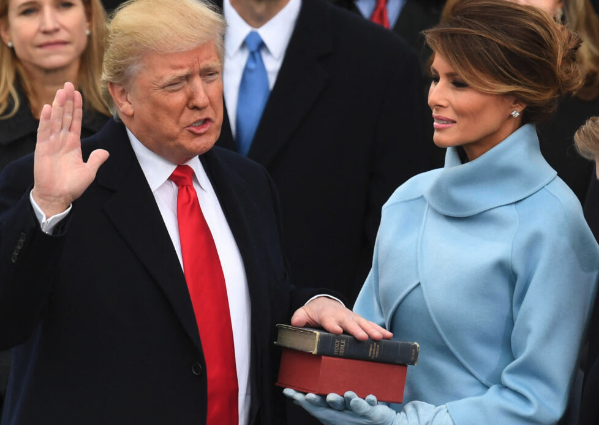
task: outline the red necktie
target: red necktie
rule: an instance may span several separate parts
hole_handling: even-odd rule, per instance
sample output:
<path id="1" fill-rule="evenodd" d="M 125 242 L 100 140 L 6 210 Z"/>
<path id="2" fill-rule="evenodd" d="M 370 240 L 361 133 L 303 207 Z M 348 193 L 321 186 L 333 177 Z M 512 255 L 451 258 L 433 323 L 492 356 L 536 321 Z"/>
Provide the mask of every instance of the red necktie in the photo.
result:
<path id="1" fill-rule="evenodd" d="M 370 18 L 370 20 L 376 23 L 385 27 L 386 28 L 390 28 L 386 6 L 386 0 L 376 0 L 376 6 Z"/>
<path id="2" fill-rule="evenodd" d="M 238 425 L 238 383 L 237 379 L 233 337 L 226 286 L 217 250 L 209 228 L 200 207 L 196 191 L 193 186 L 193 169 L 186 165 L 179 165 L 169 178 L 178 185 L 177 213 L 184 272 L 195 314 L 207 368 L 208 402 L 207 425 Z"/>

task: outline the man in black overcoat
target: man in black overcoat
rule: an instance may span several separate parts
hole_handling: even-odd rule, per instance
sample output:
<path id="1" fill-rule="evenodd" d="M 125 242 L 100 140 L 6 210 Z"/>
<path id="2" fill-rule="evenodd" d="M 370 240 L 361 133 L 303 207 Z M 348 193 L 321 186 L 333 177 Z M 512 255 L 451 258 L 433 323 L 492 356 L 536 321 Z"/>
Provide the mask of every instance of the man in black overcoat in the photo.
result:
<path id="1" fill-rule="evenodd" d="M 98 134 L 80 142 L 82 99 L 70 82 L 57 92 L 53 105 L 46 105 L 42 111 L 35 154 L 7 167 L 0 180 L 0 349 L 13 347 L 13 365 L 3 417 L 3 425 L 132 425 L 196 424 L 203 425 L 278 425 L 285 422 L 281 390 L 275 386 L 279 352 L 273 345 L 276 322 L 318 326 L 325 314 L 331 318 L 322 325 L 333 332 L 347 331 L 361 338 L 382 336 L 380 328 L 356 316 L 336 300 L 318 295 L 320 291 L 294 288 L 290 281 L 283 252 L 277 195 L 269 176 L 261 166 L 232 152 L 213 147 L 222 124 L 222 16 L 196 0 L 139 0 L 129 3 L 112 21 L 104 66 L 104 89 L 115 115 Z M 208 227 L 187 237 L 184 216 L 195 223 L 203 216 Z M 177 186 L 175 172 L 181 169 L 190 171 L 191 181 Z M 212 361 L 226 355 L 231 359 L 231 368 L 216 369 Z M 179 201 L 182 193 L 193 193 L 189 205 Z M 200 296 L 219 286 L 222 296 Z M 210 279 L 198 279 L 207 268 L 215 272 Z M 202 213 L 189 214 L 191 204 L 198 206 Z M 225 377 L 229 378 L 226 386 L 218 387 Z M 215 312 L 202 321 L 205 311 Z M 211 332 L 217 325 L 222 333 Z M 203 255 L 211 251 L 211 261 Z"/>

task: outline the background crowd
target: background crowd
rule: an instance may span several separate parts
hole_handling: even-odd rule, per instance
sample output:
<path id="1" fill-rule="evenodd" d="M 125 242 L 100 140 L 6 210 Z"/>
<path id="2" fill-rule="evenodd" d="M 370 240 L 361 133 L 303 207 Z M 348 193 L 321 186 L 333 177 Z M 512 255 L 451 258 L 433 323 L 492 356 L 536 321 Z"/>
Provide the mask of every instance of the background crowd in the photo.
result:
<path id="1" fill-rule="evenodd" d="M 342 295 L 353 306 L 371 267 L 382 207 L 396 189 L 416 174 L 444 166 L 445 150 L 433 144 L 433 121 L 428 103 L 432 51 L 426 45 L 422 32 L 450 18 L 459 0 L 239 0 L 215 0 L 227 22 L 223 78 L 225 111 L 221 135 L 217 145 L 243 154 L 266 168 L 279 192 L 285 251 L 296 287 L 326 287 Z M 57 89 L 69 80 L 82 93 L 84 104 L 82 137 L 98 132 L 111 116 L 101 94 L 101 81 L 106 12 L 118 7 L 120 1 L 78 0 L 0 0 L 0 170 L 13 161 L 34 151 L 37 130 L 43 104 L 51 104 Z M 599 0 L 519 1 L 540 7 L 583 39 L 575 55 L 584 75 L 584 85 L 559 103 L 555 116 L 543 122 L 534 122 L 543 156 L 583 204 L 587 221 L 599 241 L 599 188 L 592 163 L 579 155 L 574 146 L 574 132 L 590 118 L 599 114 Z M 294 425 L 319 423 L 302 409 L 288 402 L 288 423 Z M 0 353 L 0 393 L 6 393 L 10 369 L 9 351 Z M 579 394 L 575 396 L 564 423 L 577 423 Z M 53 46 L 69 46 L 58 54 L 40 54 L 40 47 L 50 52 Z M 36 43 L 41 34 L 48 42 L 43 47 Z M 583 387 L 581 373 L 577 388 Z"/>

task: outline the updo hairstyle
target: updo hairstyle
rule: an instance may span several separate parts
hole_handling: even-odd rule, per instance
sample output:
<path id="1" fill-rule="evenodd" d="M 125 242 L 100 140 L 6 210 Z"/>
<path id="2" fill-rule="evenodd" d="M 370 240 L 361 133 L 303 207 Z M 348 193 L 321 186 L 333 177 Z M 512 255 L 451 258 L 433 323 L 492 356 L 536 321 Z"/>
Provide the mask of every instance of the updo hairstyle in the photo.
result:
<path id="1" fill-rule="evenodd" d="M 561 97 L 575 92 L 582 86 L 584 79 L 580 68 L 576 61 L 576 52 L 581 42 L 580 38 L 563 25 L 557 23 L 546 13 L 540 9 L 503 0 L 464 0 L 457 4 L 448 20 L 424 32 L 428 46 L 437 54 L 442 56 L 469 86 L 487 94 L 512 95 L 526 106 L 523 112 L 523 123 L 537 123 L 547 120 L 556 110 Z"/>

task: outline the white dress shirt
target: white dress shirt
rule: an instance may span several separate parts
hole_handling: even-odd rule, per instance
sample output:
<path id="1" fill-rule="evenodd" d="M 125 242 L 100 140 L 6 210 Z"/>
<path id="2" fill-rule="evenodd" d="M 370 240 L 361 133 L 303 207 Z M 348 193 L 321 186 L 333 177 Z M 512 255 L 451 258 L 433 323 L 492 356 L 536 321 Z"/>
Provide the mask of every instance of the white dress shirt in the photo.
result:
<path id="1" fill-rule="evenodd" d="M 237 245 L 211 183 L 198 157 L 195 157 L 187 163 L 194 171 L 193 185 L 198 197 L 201 208 L 213 237 L 220 260 L 226 284 L 233 335 L 239 392 L 238 399 L 239 425 L 249 424 L 249 415 L 251 395 L 249 382 L 251 345 L 251 306 L 244 264 Z M 169 179 L 176 166 L 148 149 L 127 129 L 127 133 L 136 156 L 154 196 L 180 262 L 183 267 L 177 217 L 177 202 L 178 186 Z M 47 219 L 30 194 L 30 199 L 37 218 L 45 233 L 51 233 L 53 229 L 69 212 L 71 207 L 66 211 Z"/>
<path id="2" fill-rule="evenodd" d="M 236 117 L 238 94 L 242 76 L 249 55 L 249 51 L 244 42 L 245 38 L 253 30 L 258 32 L 265 45 L 260 52 L 267 72 L 270 91 L 274 86 L 280 69 L 301 8 L 301 0 L 291 0 L 280 12 L 258 29 L 252 27 L 246 23 L 233 7 L 229 0 L 223 0 L 223 11 L 228 25 L 226 30 L 224 42 L 225 46 L 225 57 L 223 73 L 224 97 L 227 109 L 232 133 L 235 138 L 236 131 Z"/>

